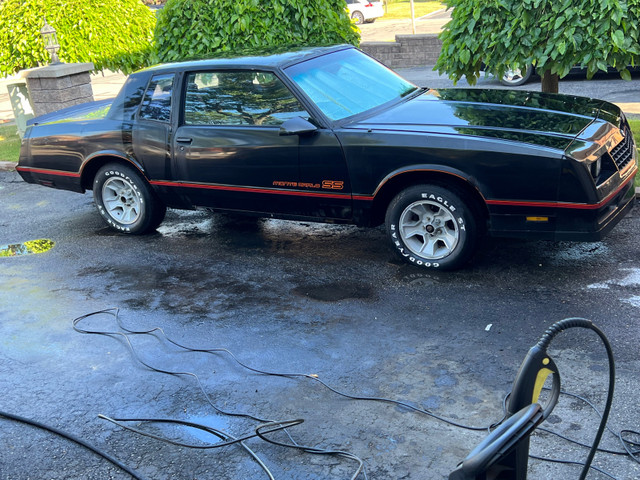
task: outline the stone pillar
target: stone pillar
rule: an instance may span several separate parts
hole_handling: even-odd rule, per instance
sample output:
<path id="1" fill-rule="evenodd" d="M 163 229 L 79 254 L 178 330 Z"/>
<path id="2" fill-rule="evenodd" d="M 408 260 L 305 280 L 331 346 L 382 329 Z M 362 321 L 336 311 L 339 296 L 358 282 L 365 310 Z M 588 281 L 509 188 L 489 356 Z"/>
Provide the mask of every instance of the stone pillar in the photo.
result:
<path id="1" fill-rule="evenodd" d="M 30 70 L 24 73 L 34 113 L 37 116 L 56 111 L 71 106 L 87 102 L 93 101 L 93 94 L 91 85 L 90 72 L 94 67 L 92 63 L 60 63 Z"/>

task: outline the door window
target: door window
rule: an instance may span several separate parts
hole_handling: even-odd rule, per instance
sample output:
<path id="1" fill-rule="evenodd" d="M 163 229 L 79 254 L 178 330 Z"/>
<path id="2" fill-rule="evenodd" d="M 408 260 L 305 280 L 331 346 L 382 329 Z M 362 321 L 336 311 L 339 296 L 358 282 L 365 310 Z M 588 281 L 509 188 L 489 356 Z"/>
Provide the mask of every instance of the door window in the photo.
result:
<path id="1" fill-rule="evenodd" d="M 309 115 L 288 89 L 273 73 L 249 71 L 226 71 L 222 72 L 212 72 L 192 73 L 187 76 L 187 88 L 185 97 L 184 120 L 185 125 L 228 125 L 251 126 L 278 126 L 288 119 L 298 116 L 308 119 Z"/>
<path id="2" fill-rule="evenodd" d="M 171 110 L 171 97 L 174 75 L 158 75 L 153 77 L 145 93 L 140 112 L 140 118 L 167 122 L 170 120 Z"/>

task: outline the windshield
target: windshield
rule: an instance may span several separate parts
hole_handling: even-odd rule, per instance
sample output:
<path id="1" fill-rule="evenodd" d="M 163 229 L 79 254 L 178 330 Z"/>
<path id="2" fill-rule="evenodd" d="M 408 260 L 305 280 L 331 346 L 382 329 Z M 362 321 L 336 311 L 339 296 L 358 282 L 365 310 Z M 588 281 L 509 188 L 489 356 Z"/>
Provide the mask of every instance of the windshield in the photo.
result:
<path id="1" fill-rule="evenodd" d="M 357 50 L 350 49 L 315 58 L 292 66 L 285 70 L 292 80 L 302 89 L 327 117 L 334 121 L 358 114 L 403 97 L 417 90 L 415 85 L 405 80 L 378 62 Z"/>

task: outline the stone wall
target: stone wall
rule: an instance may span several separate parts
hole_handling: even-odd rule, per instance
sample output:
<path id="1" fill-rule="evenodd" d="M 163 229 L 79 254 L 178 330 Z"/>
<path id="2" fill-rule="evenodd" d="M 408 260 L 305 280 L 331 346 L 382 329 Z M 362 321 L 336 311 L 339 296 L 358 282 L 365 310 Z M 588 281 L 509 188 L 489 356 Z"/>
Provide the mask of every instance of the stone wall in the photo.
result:
<path id="1" fill-rule="evenodd" d="M 417 66 L 434 65 L 439 57 L 442 45 L 442 42 L 436 34 L 418 34 L 414 35 L 396 35 L 396 42 L 365 42 L 361 43 L 360 48 L 365 52 L 390 68 L 416 67 Z"/>
<path id="2" fill-rule="evenodd" d="M 25 75 L 32 106 L 36 116 L 48 113 L 71 106 L 87 102 L 93 101 L 93 95 L 90 76 L 89 72 L 93 69 L 93 63 L 73 64 L 60 63 L 30 70 Z"/>

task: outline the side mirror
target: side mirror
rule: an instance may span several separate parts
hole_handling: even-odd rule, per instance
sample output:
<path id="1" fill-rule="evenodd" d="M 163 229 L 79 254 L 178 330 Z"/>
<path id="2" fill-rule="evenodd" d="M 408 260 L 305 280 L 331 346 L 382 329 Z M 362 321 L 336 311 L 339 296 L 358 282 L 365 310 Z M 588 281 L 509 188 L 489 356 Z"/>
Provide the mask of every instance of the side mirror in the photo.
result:
<path id="1" fill-rule="evenodd" d="M 311 133 L 315 132 L 319 129 L 315 125 L 299 116 L 290 119 L 286 121 L 280 126 L 280 130 L 279 135 L 283 136 L 294 135 L 299 135 Z"/>

